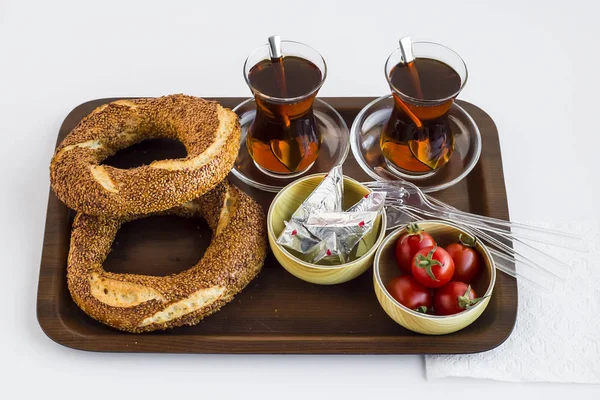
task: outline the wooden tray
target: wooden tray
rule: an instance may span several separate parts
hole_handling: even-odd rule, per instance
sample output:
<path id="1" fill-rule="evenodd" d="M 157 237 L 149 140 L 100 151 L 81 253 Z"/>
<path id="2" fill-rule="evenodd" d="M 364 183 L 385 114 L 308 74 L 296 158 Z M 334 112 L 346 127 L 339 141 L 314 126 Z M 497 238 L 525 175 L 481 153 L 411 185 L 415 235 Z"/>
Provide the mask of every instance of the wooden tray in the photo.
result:
<path id="1" fill-rule="evenodd" d="M 471 326 L 451 335 L 432 337 L 412 333 L 393 322 L 380 307 L 373 289 L 371 269 L 351 282 L 333 286 L 322 286 L 306 283 L 287 273 L 270 254 L 261 273 L 246 289 L 220 311 L 195 326 L 143 334 L 129 334 L 110 328 L 91 319 L 74 304 L 66 287 L 66 267 L 73 213 L 50 192 L 41 264 L 37 304 L 37 318 L 44 332 L 53 340 L 65 346 L 83 350 L 120 352 L 219 353 L 265 353 L 428 354 L 480 352 L 494 348 L 506 340 L 514 326 L 517 310 L 517 291 L 516 280 L 500 272 L 492 299 L 484 314 Z M 210 232 L 204 222 L 170 217 L 151 217 L 127 224 L 119 232 L 105 266 L 108 271 L 163 275 L 184 270 L 197 262 L 209 242 Z M 479 163 L 466 179 L 453 187 L 436 194 L 441 199 L 461 209 L 508 220 L 507 202 L 497 130 L 491 118 L 480 109 L 466 102 L 460 102 L 476 121 L 482 133 L 483 151 Z M 147 141 L 120 152 L 109 161 L 112 165 L 125 167 L 151 161 L 157 157 L 185 157 L 185 150 L 180 143 L 162 140 Z M 355 116 L 373 98 L 324 98 L 338 110 L 350 126 Z M 81 119 L 96 107 L 115 99 L 100 99 L 87 102 L 75 108 L 65 119 L 58 136 L 59 143 Z M 231 177 L 232 181 L 258 200 L 266 210 L 274 196 L 242 184 Z M 369 180 L 350 154 L 344 166 L 344 173 L 359 180 Z M 244 99 L 238 98 L 218 98 L 224 106 L 232 108 Z"/>

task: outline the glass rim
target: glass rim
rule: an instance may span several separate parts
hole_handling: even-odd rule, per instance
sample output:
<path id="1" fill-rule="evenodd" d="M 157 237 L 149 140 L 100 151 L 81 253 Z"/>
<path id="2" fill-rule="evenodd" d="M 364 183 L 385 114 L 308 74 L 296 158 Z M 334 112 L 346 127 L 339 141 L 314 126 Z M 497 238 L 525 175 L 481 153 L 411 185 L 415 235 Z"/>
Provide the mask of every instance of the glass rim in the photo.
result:
<path id="1" fill-rule="evenodd" d="M 387 72 L 388 66 L 392 58 L 396 53 L 401 52 L 400 48 L 395 49 L 388 57 L 384 66 L 384 74 L 389 85 L 392 90 L 403 98 L 412 103 L 419 104 L 429 105 L 442 103 L 457 97 L 458 95 L 463 89 L 468 80 L 468 69 L 464 60 L 457 52 L 446 46 L 439 43 L 428 41 L 415 41 L 412 45 L 421 44 L 434 45 L 448 51 L 457 57 L 464 69 L 464 79 L 461 78 L 461 84 L 457 91 L 448 96 L 436 99 L 420 99 L 407 95 L 393 85 L 391 81 L 390 76 Z M 460 75 L 460 72 L 451 66 L 450 67 Z M 415 53 L 415 58 L 419 58 L 416 55 Z M 435 60 L 442 61 L 437 59 Z"/>
<path id="2" fill-rule="evenodd" d="M 254 88 L 254 86 L 250 83 L 248 71 L 249 72 L 251 68 L 247 68 L 250 58 L 260 51 L 266 49 L 269 55 L 269 45 L 265 44 L 254 49 L 245 60 L 243 68 L 244 78 L 247 84 L 254 94 L 258 94 L 261 98 L 275 102 L 286 103 L 292 103 L 300 101 L 316 93 L 322 86 L 327 76 L 327 65 L 323 56 L 314 48 L 304 43 L 290 40 L 282 40 L 281 44 L 288 43 L 297 44 L 315 52 L 322 62 L 323 64 L 321 80 L 317 86 L 312 90 L 303 95 L 294 97 L 282 97 L 270 96 L 263 93 Z M 284 53 L 283 58 L 287 57 Z M 318 66 L 316 67 L 321 70 L 322 69 Z M 269 59 L 268 57 L 263 59 Z M 300 57 L 305 59 L 305 57 Z M 256 65 L 257 63 L 252 66 Z"/>

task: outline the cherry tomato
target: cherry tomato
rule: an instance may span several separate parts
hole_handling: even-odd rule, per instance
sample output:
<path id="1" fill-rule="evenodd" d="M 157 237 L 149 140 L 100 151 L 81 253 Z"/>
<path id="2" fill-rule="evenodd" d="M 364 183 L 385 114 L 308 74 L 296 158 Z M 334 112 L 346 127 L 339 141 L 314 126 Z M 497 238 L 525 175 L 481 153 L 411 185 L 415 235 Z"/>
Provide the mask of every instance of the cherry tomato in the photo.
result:
<path id="1" fill-rule="evenodd" d="M 453 276 L 455 267 L 452 259 L 448 253 L 443 248 L 436 246 L 420 249 L 415 255 L 412 262 L 412 274 L 423 286 L 430 288 L 437 288 L 442 286 L 449 282 Z"/>
<path id="2" fill-rule="evenodd" d="M 450 315 L 459 313 L 471 307 L 479 302 L 483 298 L 478 298 L 474 290 L 464 282 L 452 281 L 447 284 L 436 291 L 434 298 L 434 309 L 436 314 L 441 315 Z"/>
<path id="3" fill-rule="evenodd" d="M 474 244 L 463 242 L 461 237 L 461 243 L 453 243 L 445 247 L 445 250 L 449 253 L 455 264 L 455 269 L 453 279 L 454 280 L 466 283 L 472 283 L 478 275 L 481 270 L 483 263 L 482 255 L 472 247 Z"/>
<path id="4" fill-rule="evenodd" d="M 395 252 L 397 264 L 401 271 L 411 273 L 411 266 L 412 260 L 417 251 L 426 247 L 435 246 L 436 242 L 431 235 L 419 228 L 417 224 L 409 224 L 407 227 L 407 232 L 401 235 L 396 243 Z"/>
<path id="5" fill-rule="evenodd" d="M 426 313 L 432 307 L 432 296 L 429 290 L 423 286 L 413 277 L 409 275 L 403 275 L 394 278 L 389 281 L 386 287 L 391 296 L 403 305 L 413 310 Z"/>

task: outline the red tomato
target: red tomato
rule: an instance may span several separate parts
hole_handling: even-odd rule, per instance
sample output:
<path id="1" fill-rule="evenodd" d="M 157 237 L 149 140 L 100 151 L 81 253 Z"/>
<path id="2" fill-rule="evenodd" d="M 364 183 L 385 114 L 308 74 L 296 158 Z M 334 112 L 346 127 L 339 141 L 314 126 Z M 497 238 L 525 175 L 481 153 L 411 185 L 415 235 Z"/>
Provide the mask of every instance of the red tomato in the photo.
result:
<path id="1" fill-rule="evenodd" d="M 416 281 L 415 278 L 409 275 L 403 275 L 394 278 L 389 281 L 386 287 L 391 296 L 403 305 L 413 310 L 426 313 L 432 307 L 432 296 L 429 290 Z"/>
<path id="2" fill-rule="evenodd" d="M 455 267 L 452 259 L 448 253 L 441 247 L 434 246 L 420 249 L 415 255 L 412 262 L 412 274 L 423 286 L 430 288 L 437 288 L 442 286 L 449 282 L 453 276 Z"/>
<path id="3" fill-rule="evenodd" d="M 454 280 L 466 283 L 472 283 L 478 275 L 483 265 L 483 259 L 479 252 L 478 252 L 468 244 L 460 242 L 462 243 L 453 243 L 445 247 L 445 250 L 449 253 L 455 264 L 455 270 L 453 280 Z"/>
<path id="4" fill-rule="evenodd" d="M 472 306 L 478 303 L 483 298 L 478 298 L 475 292 L 470 286 L 463 282 L 453 281 L 437 290 L 434 297 L 434 310 L 437 315 L 450 315 L 459 313 Z"/>
<path id="5" fill-rule="evenodd" d="M 417 251 L 426 247 L 435 246 L 436 243 L 432 236 L 419 228 L 417 224 L 409 224 L 406 229 L 408 231 L 400 236 L 396 244 L 395 252 L 397 264 L 401 271 L 411 273 L 411 266 L 412 260 Z"/>

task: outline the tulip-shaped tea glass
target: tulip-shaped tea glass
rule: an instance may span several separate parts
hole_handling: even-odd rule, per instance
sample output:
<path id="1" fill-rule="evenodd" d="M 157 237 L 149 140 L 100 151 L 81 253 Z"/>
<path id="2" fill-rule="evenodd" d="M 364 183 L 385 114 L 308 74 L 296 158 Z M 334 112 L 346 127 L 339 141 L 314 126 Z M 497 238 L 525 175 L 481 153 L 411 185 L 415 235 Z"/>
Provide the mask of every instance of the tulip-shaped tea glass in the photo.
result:
<path id="1" fill-rule="evenodd" d="M 394 100 L 394 108 L 380 135 L 380 146 L 388 167 L 401 176 L 415 178 L 431 176 L 449 161 L 453 152 L 455 140 L 448 117 L 448 113 L 455 99 L 466 83 L 468 74 L 465 63 L 456 52 L 440 44 L 429 42 L 413 42 L 411 48 L 413 57 L 407 56 L 403 48 L 397 49 L 389 56 L 385 65 L 385 72 Z M 411 57 L 412 61 L 406 62 L 405 58 Z"/>
<path id="2" fill-rule="evenodd" d="M 301 175 L 315 163 L 321 146 L 322 138 L 313 111 L 314 100 L 326 77 L 326 64 L 323 58 L 316 50 L 302 43 L 291 41 L 281 41 L 280 54 L 273 54 L 273 46 L 268 44 L 258 48 L 249 55 L 244 66 L 244 77 L 254 96 L 256 104 L 256 115 L 246 137 L 248 151 L 258 169 L 269 176 L 279 178 L 289 178 Z"/>

